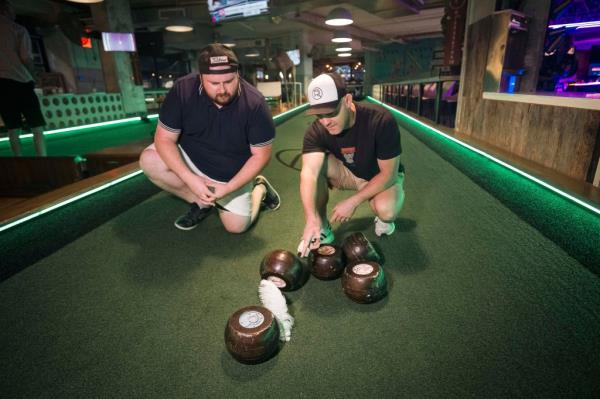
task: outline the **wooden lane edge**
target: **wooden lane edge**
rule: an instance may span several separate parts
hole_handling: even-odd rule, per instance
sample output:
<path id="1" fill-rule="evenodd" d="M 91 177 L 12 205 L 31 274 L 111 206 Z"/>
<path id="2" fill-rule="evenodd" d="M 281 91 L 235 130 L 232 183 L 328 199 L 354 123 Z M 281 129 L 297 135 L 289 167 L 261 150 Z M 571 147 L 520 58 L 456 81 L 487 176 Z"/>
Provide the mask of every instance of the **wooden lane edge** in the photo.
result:
<path id="1" fill-rule="evenodd" d="M 65 201 L 95 189 L 103 185 L 140 170 L 138 162 L 136 161 L 94 176 L 86 178 L 55 190 L 40 195 L 23 201 L 16 205 L 11 209 L 4 212 L 0 217 L 0 224 L 7 224 Z"/>

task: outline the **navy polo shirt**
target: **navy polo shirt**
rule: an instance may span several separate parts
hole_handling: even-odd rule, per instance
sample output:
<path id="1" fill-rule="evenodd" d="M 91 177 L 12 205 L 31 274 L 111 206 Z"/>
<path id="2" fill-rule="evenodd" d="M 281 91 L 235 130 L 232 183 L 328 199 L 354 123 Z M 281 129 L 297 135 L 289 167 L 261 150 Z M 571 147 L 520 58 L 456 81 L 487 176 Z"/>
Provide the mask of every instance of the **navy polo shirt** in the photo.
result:
<path id="1" fill-rule="evenodd" d="M 271 144 L 276 134 L 271 113 L 262 94 L 246 81 L 240 79 L 241 93 L 229 104 L 219 109 L 200 87 L 200 78 L 198 74 L 190 74 L 174 82 L 174 86 L 168 93 L 159 112 L 159 125 L 165 129 L 179 135 L 178 143 L 198 169 L 212 179 L 222 182 L 227 182 L 236 175 L 251 156 L 251 147 L 259 147 Z"/>

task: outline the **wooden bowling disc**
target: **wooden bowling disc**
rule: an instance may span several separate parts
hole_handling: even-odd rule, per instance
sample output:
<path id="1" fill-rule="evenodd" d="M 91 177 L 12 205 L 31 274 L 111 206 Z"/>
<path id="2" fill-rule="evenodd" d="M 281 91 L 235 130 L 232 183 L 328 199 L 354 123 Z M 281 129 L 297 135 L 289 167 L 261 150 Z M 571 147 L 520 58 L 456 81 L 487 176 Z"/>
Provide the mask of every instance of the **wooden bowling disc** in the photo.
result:
<path id="1" fill-rule="evenodd" d="M 346 257 L 346 262 L 349 263 L 361 260 L 378 262 L 379 264 L 381 260 L 379 255 L 371 243 L 362 232 L 355 232 L 345 238 L 342 247 L 344 254 Z"/>
<path id="2" fill-rule="evenodd" d="M 332 280 L 340 277 L 344 269 L 344 263 L 342 257 L 342 252 L 340 248 L 334 245 L 328 244 L 324 244 L 316 249 L 310 251 L 308 263 L 310 272 L 316 277 L 322 280 Z"/>
<path id="3" fill-rule="evenodd" d="M 306 281 L 308 277 L 308 272 L 304 266 L 294 254 L 286 250 L 274 250 L 266 255 L 261 263 L 260 270 L 261 279 L 267 279 L 273 281 L 281 291 L 292 291 L 301 287 Z"/>
<path id="4" fill-rule="evenodd" d="M 229 319 L 225 329 L 225 342 L 228 352 L 237 360 L 244 363 L 259 363 L 267 360 L 273 356 L 279 348 L 279 329 L 276 321 L 272 313 L 267 309 L 261 306 L 247 306 L 236 311 Z"/>
<path id="5" fill-rule="evenodd" d="M 342 277 L 342 287 L 345 294 L 354 301 L 360 303 L 372 303 L 381 299 L 387 295 L 387 283 L 383 268 L 377 262 L 371 261 L 357 261 L 349 264 L 344 270 Z"/>

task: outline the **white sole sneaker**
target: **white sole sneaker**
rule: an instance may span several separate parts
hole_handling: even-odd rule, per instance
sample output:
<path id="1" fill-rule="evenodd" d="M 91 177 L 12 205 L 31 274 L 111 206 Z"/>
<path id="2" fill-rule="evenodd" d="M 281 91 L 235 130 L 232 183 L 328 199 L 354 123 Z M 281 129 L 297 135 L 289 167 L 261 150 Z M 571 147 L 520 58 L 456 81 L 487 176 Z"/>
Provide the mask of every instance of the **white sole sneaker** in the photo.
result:
<path id="1" fill-rule="evenodd" d="M 387 235 L 388 236 L 394 233 L 395 229 L 395 223 L 393 222 L 386 222 L 382 221 L 377 217 L 375 217 L 375 233 L 379 238 L 383 235 Z"/>

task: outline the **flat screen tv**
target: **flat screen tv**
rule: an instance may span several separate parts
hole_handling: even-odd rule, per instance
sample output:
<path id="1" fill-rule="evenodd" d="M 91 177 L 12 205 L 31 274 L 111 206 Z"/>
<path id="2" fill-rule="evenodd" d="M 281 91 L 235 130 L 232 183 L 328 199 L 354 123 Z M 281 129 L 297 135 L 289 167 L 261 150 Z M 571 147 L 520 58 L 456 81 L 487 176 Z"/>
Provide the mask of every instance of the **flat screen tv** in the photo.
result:
<path id="1" fill-rule="evenodd" d="M 590 63 L 589 65 L 588 74 L 590 77 L 594 77 L 596 78 L 600 77 L 600 63 Z"/>
<path id="2" fill-rule="evenodd" d="M 208 8 L 211 21 L 214 24 L 218 24 L 230 20 L 244 18 L 261 15 L 270 13 L 269 12 L 268 0 L 207 0 Z"/>
<path id="3" fill-rule="evenodd" d="M 590 50 L 589 56 L 589 60 L 588 75 L 595 78 L 600 77 L 600 46 L 592 46 Z"/>
<path id="4" fill-rule="evenodd" d="M 290 59 L 295 66 L 297 66 L 299 65 L 301 61 L 300 56 L 300 51 L 299 49 L 296 49 L 292 50 L 286 51 L 287 54 Z"/>
<path id="5" fill-rule="evenodd" d="M 107 32 L 102 32 L 102 40 L 104 51 L 111 52 L 117 51 L 128 52 L 136 52 L 136 46 L 133 33 Z"/>

